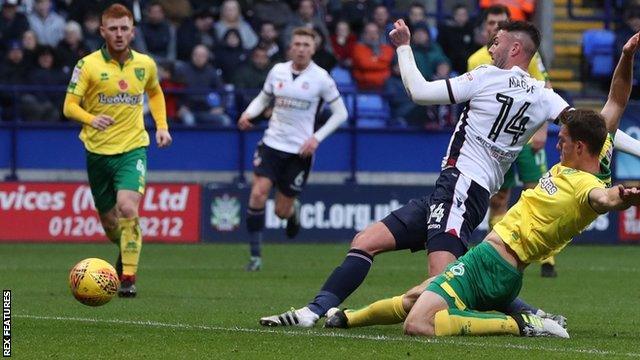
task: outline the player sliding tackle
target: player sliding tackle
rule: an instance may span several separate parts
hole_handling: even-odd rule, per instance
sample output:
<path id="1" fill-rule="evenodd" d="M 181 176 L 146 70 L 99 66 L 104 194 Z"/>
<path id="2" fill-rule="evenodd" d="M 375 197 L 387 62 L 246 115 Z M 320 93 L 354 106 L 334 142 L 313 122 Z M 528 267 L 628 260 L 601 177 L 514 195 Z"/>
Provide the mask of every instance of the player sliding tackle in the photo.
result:
<path id="1" fill-rule="evenodd" d="M 467 252 L 469 237 L 487 213 L 490 195 L 498 191 L 503 181 L 504 175 L 523 147 L 545 121 L 555 121 L 568 105 L 561 97 L 524 71 L 539 47 L 540 35 L 534 25 L 522 22 L 503 22 L 490 51 L 494 65 L 485 65 L 456 78 L 429 82 L 424 79 L 417 68 L 410 45 L 410 33 L 403 21 L 399 19 L 390 35 L 396 46 L 403 83 L 413 101 L 423 105 L 461 103 L 467 104 L 449 144 L 434 191 L 431 195 L 414 200 L 357 234 L 342 264 L 335 269 L 316 296 L 307 306 L 280 314 L 261 318 L 260 323 L 266 326 L 292 326 L 311 327 L 331 308 L 339 305 L 364 281 L 376 255 L 384 252 L 407 249 L 414 251 L 427 250 L 430 277 L 442 272 L 446 266 Z M 502 310 L 509 313 L 528 312 L 545 316 L 544 312 L 517 299 Z M 421 292 L 410 292 L 407 297 L 414 296 L 413 302 Z"/>
<path id="2" fill-rule="evenodd" d="M 528 336 L 551 336 L 568 337 L 568 333 L 554 321 L 524 314 L 481 313 L 477 311 L 500 310 L 518 295 L 522 284 L 522 272 L 530 263 L 558 253 L 578 234 L 599 215 L 612 210 L 621 210 L 640 203 L 640 192 L 637 188 L 626 189 L 621 185 L 609 189 L 611 179 L 610 164 L 613 147 L 613 138 L 627 103 L 631 89 L 633 58 L 637 49 L 640 35 L 636 34 L 626 44 L 614 75 L 608 99 L 600 114 L 586 110 L 576 110 L 565 113 L 557 147 L 561 154 L 561 161 L 548 172 L 534 189 L 525 191 L 519 200 L 481 244 L 447 267 L 445 271 L 411 290 L 421 294 L 415 304 L 411 300 L 414 296 L 401 296 L 378 301 L 358 311 L 340 311 L 333 308 L 326 327 L 353 327 L 404 322 L 405 332 L 410 335 L 444 336 L 449 335 L 486 335 L 509 334 Z M 625 137 L 623 147 L 640 149 L 638 142 Z"/>

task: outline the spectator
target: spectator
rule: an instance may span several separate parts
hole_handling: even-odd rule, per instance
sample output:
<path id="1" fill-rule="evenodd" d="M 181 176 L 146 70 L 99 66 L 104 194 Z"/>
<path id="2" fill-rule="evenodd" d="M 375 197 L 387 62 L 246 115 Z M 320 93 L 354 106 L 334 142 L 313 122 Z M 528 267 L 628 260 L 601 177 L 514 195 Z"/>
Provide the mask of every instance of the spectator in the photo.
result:
<path id="1" fill-rule="evenodd" d="M 282 49 L 285 49 L 281 45 L 278 40 L 279 36 L 275 23 L 268 21 L 262 23 L 260 27 L 259 40 L 259 44 L 258 46 L 266 50 L 270 60 L 273 63 L 282 62 L 286 58 Z"/>
<path id="2" fill-rule="evenodd" d="M 373 23 L 368 23 L 364 28 L 361 41 L 355 45 L 353 55 L 353 67 L 352 72 L 359 88 L 365 90 L 378 90 L 382 88 L 386 80 L 390 75 L 390 69 L 392 60 L 394 55 L 394 51 L 392 47 L 381 43 L 380 36 L 380 31 L 377 25 Z"/>
<path id="3" fill-rule="evenodd" d="M 29 24 L 27 19 L 24 14 L 18 12 L 19 0 L 5 0 L 2 6 L 2 10 L 0 16 L 0 54 L 4 54 L 4 51 L 8 49 L 13 42 L 22 38 L 23 33 L 29 29 Z"/>
<path id="4" fill-rule="evenodd" d="M 64 35 L 65 22 L 64 18 L 51 9 L 51 0 L 35 0 L 35 5 L 32 12 L 28 15 L 28 19 L 30 27 L 36 34 L 40 45 L 48 45 L 54 47 L 57 45 Z"/>
<path id="5" fill-rule="evenodd" d="M 352 62 L 353 51 L 357 41 L 356 36 L 351 31 L 349 23 L 343 20 L 341 20 L 336 23 L 335 32 L 331 37 L 331 42 L 334 54 L 335 54 L 340 66 L 347 68 L 351 68 Z"/>
<path id="6" fill-rule="evenodd" d="M 158 62 L 158 76 L 160 85 L 164 92 L 167 117 L 170 121 L 178 121 L 179 97 L 175 92 L 180 92 L 187 88 L 185 84 L 177 79 L 175 72 L 175 64 L 171 61 L 166 60 Z"/>
<path id="7" fill-rule="evenodd" d="M 173 24 L 179 24 L 183 22 L 192 15 L 192 6 L 190 0 L 155 0 L 159 1 L 162 6 L 165 18 L 167 19 L 167 21 Z M 146 2 L 146 0 L 134 0 L 134 2 L 138 1 L 142 2 Z"/>
<path id="8" fill-rule="evenodd" d="M 356 33 L 358 33 L 362 31 L 364 24 L 371 16 L 378 1 L 370 0 L 348 0 L 343 2 L 340 17 L 348 21 Z"/>
<path id="9" fill-rule="evenodd" d="M 411 39 L 411 45 L 417 66 L 425 79 L 431 79 L 436 72 L 436 68 L 439 63 L 449 61 L 440 47 L 436 42 L 432 42 L 430 38 L 429 27 L 424 23 L 419 23 L 414 25 L 413 32 Z"/>
<path id="10" fill-rule="evenodd" d="M 91 52 L 97 50 L 103 44 L 103 40 L 99 32 L 100 21 L 99 16 L 95 13 L 90 12 L 85 14 L 84 18 L 82 19 L 83 42 L 86 48 Z"/>
<path id="11" fill-rule="evenodd" d="M 425 106 L 420 106 L 413 102 L 408 96 L 406 92 L 405 87 L 402 81 L 399 67 L 397 57 L 393 59 L 391 75 L 385 82 L 384 87 L 384 93 L 387 97 L 389 102 L 391 113 L 391 124 L 402 126 L 423 127 L 427 113 Z"/>
<path id="12" fill-rule="evenodd" d="M 312 59 L 315 63 L 324 69 L 329 72 L 334 68 L 337 63 L 336 57 L 330 52 L 326 50 L 325 45 L 325 40 L 321 32 L 315 31 L 315 41 L 316 49 Z"/>
<path id="13" fill-rule="evenodd" d="M 58 59 L 64 73 L 69 74 L 71 70 L 78 61 L 80 59 L 89 53 L 89 50 L 87 49 L 82 41 L 82 30 L 79 24 L 74 21 L 70 21 L 65 25 L 64 37 L 58 46 Z"/>
<path id="14" fill-rule="evenodd" d="M 457 5 L 453 10 L 453 20 L 448 20 L 439 27 L 438 36 L 438 42 L 441 46 L 446 56 L 450 59 L 453 70 L 460 74 L 467 72 L 467 59 L 474 53 L 477 48 L 473 40 L 474 34 L 474 30 L 473 26 L 469 20 L 469 16 L 467 8 L 463 5 Z"/>
<path id="15" fill-rule="evenodd" d="M 54 48 L 45 45 L 38 48 L 37 53 L 37 65 L 34 70 L 30 71 L 27 76 L 27 84 L 48 87 L 48 89 L 25 94 L 21 98 L 21 108 L 23 120 L 38 121 L 60 121 L 60 109 L 62 108 L 64 92 L 59 89 L 55 89 L 56 86 L 64 86 L 67 81 L 67 76 L 57 67 Z"/>
<path id="16" fill-rule="evenodd" d="M 640 7 L 636 6 L 630 6 L 624 11 L 623 16 L 624 21 L 620 28 L 616 30 L 615 47 L 616 45 L 616 58 L 620 56 L 623 47 L 629 38 L 639 31 L 640 31 Z M 631 98 L 636 99 L 640 98 L 640 54 L 636 52 L 635 55 L 634 67 L 633 71 L 634 78 L 631 95 Z"/>
<path id="17" fill-rule="evenodd" d="M 73 20 L 79 23 L 83 21 L 88 14 L 100 14 L 107 8 L 115 3 L 121 3 L 131 10 L 133 7 L 133 0 L 71 0 L 69 7 L 68 19 Z M 139 18 L 135 21 L 138 22 Z"/>
<path id="18" fill-rule="evenodd" d="M 329 38 L 329 33 L 324 21 L 319 18 L 316 14 L 315 6 L 313 0 L 301 0 L 296 13 L 285 29 L 283 40 L 283 42 L 288 48 L 293 30 L 298 27 L 306 27 L 321 32 L 325 39 Z M 331 52 L 330 44 L 326 43 L 326 50 Z"/>
<path id="19" fill-rule="evenodd" d="M 178 116 L 184 124 L 192 126 L 196 124 L 211 124 L 221 126 L 229 126 L 232 120 L 225 114 L 220 102 L 218 92 L 222 89 L 223 85 L 212 65 L 209 63 L 210 57 L 210 51 L 203 45 L 198 45 L 193 48 L 191 61 L 182 68 L 179 77 L 186 84 L 188 84 L 188 93 L 185 97 L 184 104 L 178 109 Z M 214 100 L 211 104 L 209 100 Z M 210 99 L 208 95 L 212 95 Z"/>
<path id="20" fill-rule="evenodd" d="M 240 6 L 237 0 L 225 0 L 222 5 L 220 19 L 219 21 L 215 23 L 215 30 L 218 36 L 218 40 L 222 40 L 222 36 L 226 34 L 229 29 L 235 29 L 239 32 L 242 43 L 245 49 L 249 50 L 257 46 L 258 38 L 254 31 L 248 23 L 243 20 L 241 13 Z"/>
<path id="21" fill-rule="evenodd" d="M 36 50 L 38 46 L 37 36 L 33 30 L 28 30 L 23 33 L 21 43 L 23 51 L 23 57 L 26 64 L 30 67 L 35 66 L 37 61 L 36 54 Z"/>
<path id="22" fill-rule="evenodd" d="M 175 58 L 175 54 L 170 54 L 170 50 L 175 49 L 175 39 L 172 39 L 171 31 L 169 22 L 165 19 L 165 13 L 162 5 L 156 1 L 148 3 L 146 20 L 141 24 L 140 29 L 143 35 L 146 46 L 147 53 L 157 60 L 160 59 L 170 59 Z"/>
<path id="23" fill-rule="evenodd" d="M 24 84 L 26 75 L 30 70 L 30 68 L 24 60 L 24 53 L 20 41 L 16 40 L 8 44 L 8 49 L 4 60 L 0 68 L 0 85 L 9 85 Z M 2 114 L 4 120 L 8 120 L 14 117 L 16 110 L 16 102 L 11 92 L 0 91 L 0 107 L 3 109 Z"/>
<path id="24" fill-rule="evenodd" d="M 253 19 L 254 23 L 263 24 L 267 22 L 272 23 L 276 28 L 281 29 L 285 27 L 291 19 L 292 15 L 292 11 L 287 2 L 278 0 L 258 0 L 253 7 L 254 14 Z"/>
<path id="25" fill-rule="evenodd" d="M 187 20 L 181 24 L 177 31 L 177 58 L 182 61 L 189 61 L 194 47 L 199 44 L 206 46 L 209 50 L 213 50 L 216 46 L 217 40 L 216 34 L 214 28 L 214 18 L 212 13 L 209 10 L 205 9 L 196 13 L 192 19 Z"/>
<path id="26" fill-rule="evenodd" d="M 533 14 L 535 10 L 535 0 L 513 0 L 509 1 L 501 0 L 480 0 L 479 4 L 482 9 L 485 9 L 491 6 L 496 5 L 504 5 L 509 9 L 510 13 L 510 20 L 515 21 L 526 21 L 530 19 Z"/>
<path id="27" fill-rule="evenodd" d="M 390 40 L 388 37 L 389 32 L 394 29 L 394 24 L 390 21 L 390 17 L 388 9 L 383 5 L 379 5 L 375 7 L 372 16 L 372 20 L 380 29 L 383 35 L 382 40 L 387 44 L 391 44 Z"/>
<path id="28" fill-rule="evenodd" d="M 222 71 L 222 77 L 225 83 L 230 83 L 237 68 L 245 62 L 247 58 L 247 53 L 243 47 L 242 38 L 241 40 L 240 33 L 235 29 L 229 29 L 224 35 L 222 42 L 215 50 L 216 63 Z"/>
<path id="29" fill-rule="evenodd" d="M 251 54 L 250 62 L 242 65 L 234 74 L 233 81 L 234 86 L 239 89 L 244 89 L 259 90 L 263 85 L 272 66 L 266 49 L 260 47 L 256 47 Z"/>

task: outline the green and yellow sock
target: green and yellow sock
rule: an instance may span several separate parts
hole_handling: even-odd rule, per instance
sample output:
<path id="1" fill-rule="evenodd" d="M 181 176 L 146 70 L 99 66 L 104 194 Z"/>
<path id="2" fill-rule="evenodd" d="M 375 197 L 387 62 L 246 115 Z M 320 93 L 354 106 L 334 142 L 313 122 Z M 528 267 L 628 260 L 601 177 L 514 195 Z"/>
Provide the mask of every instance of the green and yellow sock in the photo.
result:
<path id="1" fill-rule="evenodd" d="M 403 307 L 402 301 L 403 295 L 377 301 L 361 309 L 350 311 L 346 311 L 345 314 L 348 320 L 348 324 L 349 328 L 376 325 L 384 325 L 401 323 L 406 319 L 407 314 Z"/>
<path id="2" fill-rule="evenodd" d="M 466 310 L 449 309 L 440 311 L 435 314 L 434 328 L 436 336 L 482 335 L 504 335 L 509 334 L 516 335 L 520 335 L 520 331 L 517 322 L 511 317 L 503 314 L 491 313 L 485 313 Z"/>
<path id="3" fill-rule="evenodd" d="M 137 271 L 139 260 L 142 243 L 142 236 L 138 218 L 137 217 L 130 219 L 120 218 L 118 220 L 122 233 L 120 239 L 120 250 L 123 267 L 123 276 L 135 276 Z"/>

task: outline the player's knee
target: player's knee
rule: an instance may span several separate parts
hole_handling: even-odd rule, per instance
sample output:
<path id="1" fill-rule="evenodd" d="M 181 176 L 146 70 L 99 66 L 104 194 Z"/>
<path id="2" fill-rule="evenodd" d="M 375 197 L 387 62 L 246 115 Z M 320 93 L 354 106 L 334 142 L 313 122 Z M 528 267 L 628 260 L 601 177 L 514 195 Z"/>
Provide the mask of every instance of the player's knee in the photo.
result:
<path id="1" fill-rule="evenodd" d="M 255 187 L 251 189 L 250 200 L 250 204 L 254 207 L 258 207 L 263 208 L 267 200 L 269 193 L 269 191 L 261 188 L 259 187 Z"/>
<path id="2" fill-rule="evenodd" d="M 377 242 L 375 235 L 369 231 L 365 230 L 356 234 L 351 243 L 351 248 L 358 249 L 364 251 L 373 256 L 374 256 L 378 253 L 389 249 L 384 249 L 382 245 Z"/>
<path id="3" fill-rule="evenodd" d="M 433 325 L 433 321 L 427 321 L 415 317 L 411 317 L 404 321 L 403 329 L 405 334 L 411 336 L 434 336 L 435 334 Z"/>
<path id="4" fill-rule="evenodd" d="M 127 201 L 123 201 L 123 202 L 118 203 L 117 207 L 119 212 L 122 217 L 127 218 L 133 218 L 138 216 L 138 210 L 135 204 L 131 202 Z"/>
<path id="5" fill-rule="evenodd" d="M 259 209 L 249 208 L 247 211 L 246 220 L 247 230 L 251 233 L 260 231 L 264 228 L 265 222 L 265 212 L 264 208 Z"/>
<path id="6" fill-rule="evenodd" d="M 292 204 L 288 203 L 285 204 L 281 203 L 276 203 L 275 212 L 276 215 L 281 219 L 286 219 L 290 217 L 292 212 Z"/>

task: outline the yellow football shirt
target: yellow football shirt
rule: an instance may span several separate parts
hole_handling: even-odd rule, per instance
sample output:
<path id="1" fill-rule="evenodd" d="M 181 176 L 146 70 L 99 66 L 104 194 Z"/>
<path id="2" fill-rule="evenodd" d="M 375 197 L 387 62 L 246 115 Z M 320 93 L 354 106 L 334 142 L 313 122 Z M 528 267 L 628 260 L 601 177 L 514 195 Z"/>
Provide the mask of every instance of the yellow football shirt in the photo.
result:
<path id="1" fill-rule="evenodd" d="M 606 184 L 595 175 L 556 164 L 550 171 L 541 178 L 538 185 L 533 189 L 527 190 L 499 223 L 495 225 L 494 230 L 500 237 L 517 255 L 522 262 L 529 263 L 542 260 L 559 252 L 575 237 L 600 215 L 590 205 L 588 195 L 593 188 L 605 188 Z"/>
<path id="2" fill-rule="evenodd" d="M 88 151 L 99 154 L 110 155 L 123 153 L 133 149 L 149 145 L 149 136 L 144 127 L 143 112 L 143 100 L 145 91 L 158 86 L 156 63 L 149 56 L 131 50 L 129 58 L 122 65 L 110 56 L 104 47 L 79 60 L 73 71 L 67 92 L 80 97 L 82 108 L 93 115 L 105 114 L 111 116 L 116 122 L 104 131 L 100 131 L 85 123 L 79 136 Z"/>
<path id="3" fill-rule="evenodd" d="M 467 59 L 468 65 L 467 71 L 470 71 L 481 65 L 492 64 L 492 59 L 490 55 L 486 46 L 484 46 L 478 50 Z M 548 80 L 548 75 L 546 69 L 538 52 L 537 51 L 530 63 L 528 67 L 528 71 L 531 76 L 536 79 L 542 81 Z"/>

